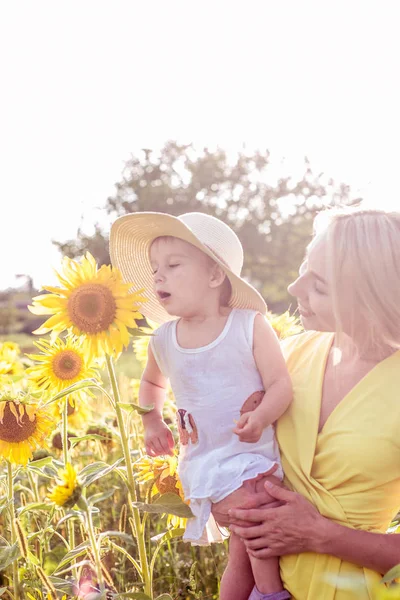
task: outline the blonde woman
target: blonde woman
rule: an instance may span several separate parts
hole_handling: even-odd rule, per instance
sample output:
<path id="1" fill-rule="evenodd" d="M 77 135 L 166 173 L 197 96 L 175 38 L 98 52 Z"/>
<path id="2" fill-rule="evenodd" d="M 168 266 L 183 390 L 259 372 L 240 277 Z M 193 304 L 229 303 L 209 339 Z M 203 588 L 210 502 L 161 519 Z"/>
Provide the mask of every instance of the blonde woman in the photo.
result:
<path id="1" fill-rule="evenodd" d="M 385 572 L 400 561 L 400 536 L 387 534 L 388 527 L 400 506 L 400 213 L 359 208 L 323 213 L 316 219 L 314 239 L 309 246 L 298 279 L 287 288 L 297 299 L 302 322 L 307 331 L 284 342 L 283 349 L 293 384 L 294 399 L 288 410 L 278 421 L 277 431 L 287 490 L 265 483 L 267 492 L 283 504 L 277 508 L 262 508 L 262 495 L 254 498 L 253 509 L 231 509 L 231 519 L 250 522 L 250 528 L 232 525 L 232 530 L 244 540 L 250 556 L 261 558 L 280 556 L 282 582 L 295 600 L 368 600 Z"/>

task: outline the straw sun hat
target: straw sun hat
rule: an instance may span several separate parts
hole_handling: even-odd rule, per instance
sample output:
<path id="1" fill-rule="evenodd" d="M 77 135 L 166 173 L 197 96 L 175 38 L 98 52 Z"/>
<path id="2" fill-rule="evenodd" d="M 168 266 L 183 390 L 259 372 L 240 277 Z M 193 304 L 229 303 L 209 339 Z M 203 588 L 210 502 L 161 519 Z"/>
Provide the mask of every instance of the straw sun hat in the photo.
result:
<path id="1" fill-rule="evenodd" d="M 216 218 L 206 214 L 195 212 L 184 214 L 178 217 L 163 213 L 151 212 L 139 212 L 120 217 L 112 225 L 110 235 L 110 253 L 112 264 L 120 270 L 125 281 L 133 283 L 136 290 L 144 288 L 148 301 L 141 306 L 140 311 L 149 319 L 161 324 L 174 318 L 160 304 L 153 290 L 153 275 L 149 255 L 152 242 L 160 236 L 172 236 L 188 242 L 212 258 L 226 273 L 233 288 L 229 303 L 230 307 L 253 309 L 265 314 L 267 309 L 265 302 L 259 293 L 240 276 L 243 263 L 243 249 L 238 237 L 225 223 Z"/>

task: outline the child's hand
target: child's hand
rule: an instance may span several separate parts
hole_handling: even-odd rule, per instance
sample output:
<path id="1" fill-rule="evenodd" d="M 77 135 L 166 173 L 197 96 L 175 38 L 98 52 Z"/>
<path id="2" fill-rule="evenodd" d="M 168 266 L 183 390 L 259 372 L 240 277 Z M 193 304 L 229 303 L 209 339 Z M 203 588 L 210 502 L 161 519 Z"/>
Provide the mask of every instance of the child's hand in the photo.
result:
<path id="1" fill-rule="evenodd" d="M 167 425 L 162 420 L 158 420 L 155 422 L 148 423 L 145 427 L 144 441 L 147 455 L 152 456 L 157 456 L 166 454 L 173 455 L 174 444 L 174 440 L 171 432 Z"/>
<path id="2" fill-rule="evenodd" d="M 239 441 L 252 443 L 257 442 L 260 438 L 263 430 L 263 426 L 260 418 L 255 411 L 251 411 L 243 414 L 240 418 L 233 432 L 237 434 L 240 440 Z"/>

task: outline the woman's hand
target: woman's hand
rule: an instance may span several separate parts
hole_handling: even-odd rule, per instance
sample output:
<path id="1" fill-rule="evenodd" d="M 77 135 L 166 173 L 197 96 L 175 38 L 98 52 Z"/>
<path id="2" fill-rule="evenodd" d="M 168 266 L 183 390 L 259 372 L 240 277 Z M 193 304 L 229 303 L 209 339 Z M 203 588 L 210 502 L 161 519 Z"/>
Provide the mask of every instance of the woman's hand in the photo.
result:
<path id="1" fill-rule="evenodd" d="M 314 507 L 314 506 L 299 494 L 266 481 L 265 488 L 269 495 L 282 504 L 275 508 L 231 509 L 228 515 L 232 524 L 230 530 L 242 538 L 250 555 L 261 559 L 277 556 L 307 552 L 319 552 L 319 539 L 324 533 L 324 526 L 327 521 Z M 236 525 L 234 521 L 247 522 L 248 526 L 243 527 Z"/>

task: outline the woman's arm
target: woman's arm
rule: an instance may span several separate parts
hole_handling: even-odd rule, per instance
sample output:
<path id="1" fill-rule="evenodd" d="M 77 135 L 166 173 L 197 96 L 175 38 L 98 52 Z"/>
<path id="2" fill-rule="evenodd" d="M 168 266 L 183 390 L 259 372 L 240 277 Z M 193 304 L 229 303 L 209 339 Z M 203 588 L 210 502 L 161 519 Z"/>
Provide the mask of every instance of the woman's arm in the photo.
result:
<path id="1" fill-rule="evenodd" d="M 383 574 L 395 565 L 400 563 L 400 535 L 372 533 L 360 530 L 355 530 L 338 524 L 322 516 L 310 502 L 300 495 L 267 482 L 266 491 L 283 505 L 276 508 L 232 509 L 228 513 L 233 524 L 237 520 L 257 523 L 248 527 L 242 527 L 232 524 L 230 529 L 242 538 L 250 554 L 255 557 L 262 558 L 307 552 L 332 555 L 344 560 L 373 570 Z"/>

